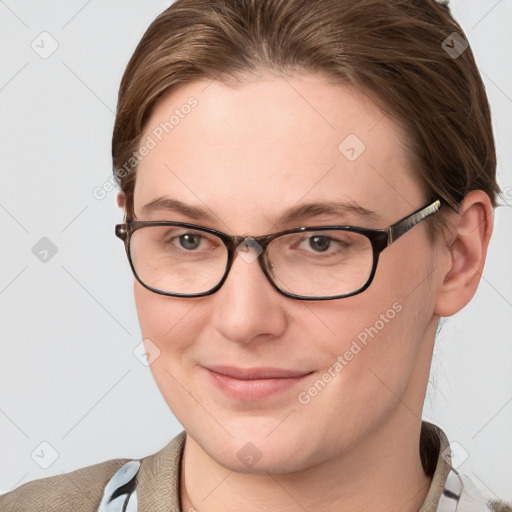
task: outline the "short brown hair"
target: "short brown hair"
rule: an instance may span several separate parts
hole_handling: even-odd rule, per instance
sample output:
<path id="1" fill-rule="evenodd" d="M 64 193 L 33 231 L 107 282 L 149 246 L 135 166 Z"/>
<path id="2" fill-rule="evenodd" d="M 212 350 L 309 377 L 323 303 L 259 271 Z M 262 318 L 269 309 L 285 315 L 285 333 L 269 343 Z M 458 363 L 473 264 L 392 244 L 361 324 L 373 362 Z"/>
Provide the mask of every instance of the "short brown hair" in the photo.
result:
<path id="1" fill-rule="evenodd" d="M 496 182 L 496 158 L 489 103 L 470 47 L 457 56 L 446 50 L 455 45 L 453 32 L 464 45 L 466 36 L 450 14 L 448 8 L 432 0 L 178 0 L 153 21 L 142 38 L 127 66 L 121 82 L 112 145 L 114 173 L 126 198 L 125 212 L 133 218 L 133 197 L 136 175 L 136 160 L 132 158 L 138 147 L 147 121 L 157 100 L 176 85 L 202 78 L 219 79 L 226 82 L 264 70 L 282 73 L 299 71 L 321 72 L 364 93 L 403 127 L 414 172 L 419 176 L 429 200 L 440 198 L 455 209 L 469 191 L 479 189 L 486 192 L 495 207 L 500 190 Z"/>

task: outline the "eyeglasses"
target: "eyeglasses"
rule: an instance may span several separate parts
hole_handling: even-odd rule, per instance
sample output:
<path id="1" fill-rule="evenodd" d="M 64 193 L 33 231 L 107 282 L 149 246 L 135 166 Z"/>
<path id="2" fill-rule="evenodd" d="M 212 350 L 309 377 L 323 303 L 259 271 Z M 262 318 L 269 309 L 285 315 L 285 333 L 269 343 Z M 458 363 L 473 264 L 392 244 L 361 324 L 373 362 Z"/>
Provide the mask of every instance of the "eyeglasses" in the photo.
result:
<path id="1" fill-rule="evenodd" d="M 115 226 L 115 233 L 123 242 L 133 274 L 140 284 L 152 292 L 168 296 L 188 298 L 206 296 L 218 291 L 226 279 L 237 254 L 249 264 L 257 259 L 263 272 L 273 286 L 283 295 L 297 300 L 327 300 L 343 298 L 359 294 L 368 288 L 374 278 L 380 253 L 417 224 L 440 209 L 442 203 L 439 199 L 414 212 L 385 229 L 372 229 L 349 226 L 331 226 L 301 227 L 259 237 L 247 237 L 231 236 L 216 230 L 191 224 L 167 221 L 136 221 L 129 219 L 124 223 Z"/>

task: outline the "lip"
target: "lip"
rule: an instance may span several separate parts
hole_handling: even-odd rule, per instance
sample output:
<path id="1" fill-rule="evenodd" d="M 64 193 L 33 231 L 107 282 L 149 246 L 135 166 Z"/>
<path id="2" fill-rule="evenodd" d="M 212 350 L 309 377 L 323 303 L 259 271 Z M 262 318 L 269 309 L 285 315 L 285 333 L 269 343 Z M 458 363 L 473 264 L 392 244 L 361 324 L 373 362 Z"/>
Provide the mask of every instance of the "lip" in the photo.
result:
<path id="1" fill-rule="evenodd" d="M 289 390 L 303 381 L 307 376 L 311 375 L 312 371 L 308 372 L 270 367 L 244 368 L 240 368 L 225 366 L 211 366 L 205 368 L 211 380 L 223 393 L 235 399 L 248 400 L 261 400 L 275 394 Z"/>

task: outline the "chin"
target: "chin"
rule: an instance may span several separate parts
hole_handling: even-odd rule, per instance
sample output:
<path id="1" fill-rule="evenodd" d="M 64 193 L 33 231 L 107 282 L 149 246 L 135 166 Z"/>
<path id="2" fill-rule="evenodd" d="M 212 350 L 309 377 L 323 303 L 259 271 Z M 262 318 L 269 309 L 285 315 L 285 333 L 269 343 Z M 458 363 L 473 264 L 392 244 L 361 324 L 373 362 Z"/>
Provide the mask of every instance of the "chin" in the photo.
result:
<path id="1" fill-rule="evenodd" d="M 272 417 L 247 417 L 231 422 L 222 422 L 229 434 L 219 427 L 210 425 L 206 429 L 201 427 L 189 429 L 185 427 L 188 433 L 208 456 L 220 465 L 230 471 L 249 474 L 284 474 L 304 470 L 320 461 L 314 460 L 322 450 L 317 446 L 322 437 L 311 436 L 312 430 L 304 425 L 297 429 L 297 423 L 290 422 L 287 428 L 278 425 L 286 415 L 280 418 Z"/>
<path id="2" fill-rule="evenodd" d="M 247 441 L 241 445 L 235 441 L 232 445 L 228 447 L 228 452 L 223 451 L 222 453 L 218 454 L 214 452 L 209 455 L 219 464 L 228 470 L 240 473 L 260 475 L 277 474 L 288 474 L 305 469 L 310 466 L 307 456 L 301 450 L 301 446 L 293 444 L 285 445 L 281 442 L 277 448 L 271 443 L 266 443 L 256 440 L 256 443 Z"/>

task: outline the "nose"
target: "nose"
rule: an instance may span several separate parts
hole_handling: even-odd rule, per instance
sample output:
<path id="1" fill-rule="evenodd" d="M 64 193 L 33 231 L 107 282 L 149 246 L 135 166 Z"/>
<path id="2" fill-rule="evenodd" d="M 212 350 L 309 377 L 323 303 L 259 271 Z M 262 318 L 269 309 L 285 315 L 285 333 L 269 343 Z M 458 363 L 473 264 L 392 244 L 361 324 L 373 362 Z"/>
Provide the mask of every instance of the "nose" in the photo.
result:
<path id="1" fill-rule="evenodd" d="M 259 337 L 267 339 L 280 336 L 286 328 L 287 320 L 284 307 L 286 301 L 292 300 L 280 294 L 267 279 L 260 266 L 257 257 L 257 248 L 253 243 L 244 248 L 242 246 L 237 253 L 229 273 L 221 288 L 209 298 L 212 300 L 212 324 L 225 338 L 238 343 L 247 343 Z"/>

